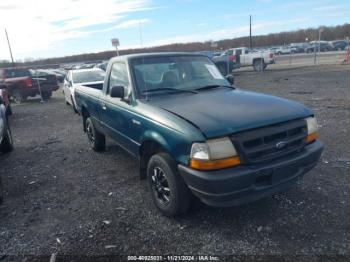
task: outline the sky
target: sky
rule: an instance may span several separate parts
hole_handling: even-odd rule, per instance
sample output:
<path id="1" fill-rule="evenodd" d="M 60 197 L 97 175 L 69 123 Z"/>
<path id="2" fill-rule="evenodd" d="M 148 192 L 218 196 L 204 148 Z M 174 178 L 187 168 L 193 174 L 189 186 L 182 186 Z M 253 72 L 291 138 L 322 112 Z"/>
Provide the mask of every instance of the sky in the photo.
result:
<path id="1" fill-rule="evenodd" d="M 69 55 L 112 50 L 111 38 L 120 38 L 120 49 L 147 47 L 175 43 L 217 40 L 245 36 L 249 35 L 249 15 L 253 16 L 253 34 L 258 35 L 325 25 L 329 26 L 350 23 L 350 1 L 342 0 L 297 0 L 293 1 L 283 0 L 252 0 L 248 1 L 222 0 L 83 0 L 0 0 L 0 60 L 10 60 L 5 31 L 6 27 L 10 40 L 14 58 L 24 60 L 64 56 Z"/>

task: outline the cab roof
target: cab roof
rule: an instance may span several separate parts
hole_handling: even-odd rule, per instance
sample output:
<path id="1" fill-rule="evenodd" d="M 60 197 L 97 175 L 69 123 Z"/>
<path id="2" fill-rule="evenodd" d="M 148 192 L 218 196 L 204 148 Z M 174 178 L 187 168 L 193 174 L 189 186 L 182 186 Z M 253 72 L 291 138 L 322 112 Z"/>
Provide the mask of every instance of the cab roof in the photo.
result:
<path id="1" fill-rule="evenodd" d="M 133 59 L 141 58 L 154 57 L 159 57 L 178 56 L 195 56 L 208 57 L 203 54 L 194 53 L 188 52 L 155 52 L 153 53 L 143 53 L 133 54 L 123 55 L 111 58 L 111 61 L 115 62 L 118 61 L 127 61 Z"/>

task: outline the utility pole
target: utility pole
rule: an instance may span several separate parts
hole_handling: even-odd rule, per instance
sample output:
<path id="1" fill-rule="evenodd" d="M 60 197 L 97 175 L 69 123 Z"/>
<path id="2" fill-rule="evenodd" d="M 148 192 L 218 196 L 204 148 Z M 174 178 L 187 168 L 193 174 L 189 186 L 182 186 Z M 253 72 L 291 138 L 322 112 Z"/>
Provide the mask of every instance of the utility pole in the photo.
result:
<path id="1" fill-rule="evenodd" d="M 7 31 L 5 28 L 5 32 L 8 44 L 11 57 L 12 65 L 14 68 L 14 61 L 13 57 L 10 43 Z"/>
<path id="2" fill-rule="evenodd" d="M 249 46 L 251 50 L 253 46 L 252 41 L 252 17 L 250 14 L 250 31 L 249 42 Z"/>

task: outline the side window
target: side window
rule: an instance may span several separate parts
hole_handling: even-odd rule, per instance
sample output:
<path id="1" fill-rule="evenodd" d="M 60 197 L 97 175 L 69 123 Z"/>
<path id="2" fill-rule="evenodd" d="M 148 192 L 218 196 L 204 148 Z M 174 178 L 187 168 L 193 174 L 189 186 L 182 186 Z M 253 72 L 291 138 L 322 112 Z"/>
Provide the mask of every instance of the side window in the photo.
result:
<path id="1" fill-rule="evenodd" d="M 245 54 L 249 54 L 249 50 L 247 49 L 245 49 Z"/>
<path id="2" fill-rule="evenodd" d="M 227 55 L 231 55 L 229 56 L 233 55 L 233 50 L 228 50 L 227 53 Z"/>
<path id="3" fill-rule="evenodd" d="M 129 88 L 129 84 L 130 84 L 128 76 L 127 69 L 126 65 L 123 63 L 119 63 L 117 62 L 112 65 L 109 81 L 107 93 L 109 94 L 112 87 L 115 86 L 123 86 L 127 88 Z"/>
<path id="4" fill-rule="evenodd" d="M 236 51 L 236 55 L 241 55 L 242 53 L 242 49 L 237 49 Z"/>

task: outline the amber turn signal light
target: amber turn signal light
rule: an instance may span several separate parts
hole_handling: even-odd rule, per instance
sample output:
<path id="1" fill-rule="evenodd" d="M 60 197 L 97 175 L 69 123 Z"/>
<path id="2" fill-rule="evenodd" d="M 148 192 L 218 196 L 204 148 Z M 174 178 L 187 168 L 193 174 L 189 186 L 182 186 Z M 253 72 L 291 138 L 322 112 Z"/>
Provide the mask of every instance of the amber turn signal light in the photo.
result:
<path id="1" fill-rule="evenodd" d="M 238 156 L 234 156 L 229 158 L 216 160 L 207 160 L 191 159 L 190 162 L 190 167 L 194 169 L 201 170 L 214 170 L 226 168 L 235 166 L 241 164 L 240 158 Z"/>
<path id="2" fill-rule="evenodd" d="M 309 134 L 307 137 L 306 142 L 309 143 L 313 142 L 314 141 L 318 138 L 318 132 L 316 132 Z"/>

